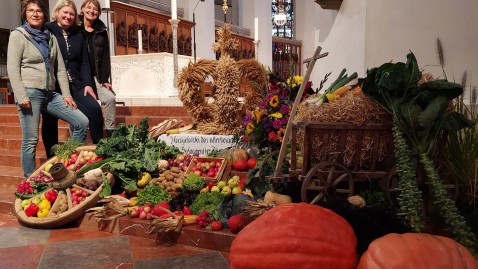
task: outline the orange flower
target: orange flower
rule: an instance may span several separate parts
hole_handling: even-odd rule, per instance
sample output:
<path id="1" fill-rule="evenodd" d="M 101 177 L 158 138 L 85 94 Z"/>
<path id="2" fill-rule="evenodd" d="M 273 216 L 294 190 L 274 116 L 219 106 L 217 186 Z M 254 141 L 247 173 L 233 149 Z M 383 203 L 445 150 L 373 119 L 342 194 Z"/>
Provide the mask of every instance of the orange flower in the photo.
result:
<path id="1" fill-rule="evenodd" d="M 269 105 L 272 107 L 277 107 L 279 104 L 279 97 L 277 95 L 273 95 L 275 96 L 272 96 L 269 102 Z"/>
<path id="2" fill-rule="evenodd" d="M 251 122 L 249 122 L 246 127 L 246 133 L 249 134 L 253 132 L 255 128 L 254 124 Z"/>
<path id="3" fill-rule="evenodd" d="M 257 121 L 259 121 L 262 117 L 264 115 L 264 111 L 258 108 L 256 108 L 253 114 L 254 115 L 254 119 Z"/>
<path id="4" fill-rule="evenodd" d="M 277 132 L 277 135 L 280 142 L 282 143 L 284 135 L 285 130 L 284 128 L 280 128 Z"/>

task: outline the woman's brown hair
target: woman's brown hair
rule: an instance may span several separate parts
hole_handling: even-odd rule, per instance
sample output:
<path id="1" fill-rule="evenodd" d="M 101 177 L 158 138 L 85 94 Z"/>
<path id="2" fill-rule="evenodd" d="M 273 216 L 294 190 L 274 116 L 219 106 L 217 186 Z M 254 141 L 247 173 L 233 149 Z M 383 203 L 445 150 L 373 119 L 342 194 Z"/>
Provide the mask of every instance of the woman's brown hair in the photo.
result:
<path id="1" fill-rule="evenodd" d="M 21 17 L 22 21 L 26 21 L 26 14 L 28 5 L 32 4 L 36 4 L 41 10 L 45 17 L 47 13 L 46 8 L 43 2 L 38 0 L 22 0 L 21 5 Z M 46 18 L 45 19 L 46 21 Z"/>
<path id="2" fill-rule="evenodd" d="M 101 14 L 101 7 L 100 3 L 96 0 L 84 0 L 82 4 L 80 9 L 80 13 L 82 13 L 83 8 L 87 5 L 91 3 L 91 4 L 95 5 L 98 10 L 98 18 Z"/>

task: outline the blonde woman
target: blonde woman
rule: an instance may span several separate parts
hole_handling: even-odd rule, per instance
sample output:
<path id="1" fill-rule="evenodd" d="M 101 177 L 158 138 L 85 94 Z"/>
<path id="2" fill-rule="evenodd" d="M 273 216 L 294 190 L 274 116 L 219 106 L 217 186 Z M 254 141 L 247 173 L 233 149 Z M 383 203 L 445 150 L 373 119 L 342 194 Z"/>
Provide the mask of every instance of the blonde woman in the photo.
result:
<path id="1" fill-rule="evenodd" d="M 76 108 L 76 104 L 70 94 L 67 76 L 62 56 L 59 50 L 57 40 L 44 26 L 46 10 L 42 2 L 35 0 L 23 0 L 21 6 L 22 19 L 26 22 L 21 26 L 12 31 L 9 39 L 7 69 L 18 108 L 22 130 L 21 160 L 25 178 L 29 176 L 35 169 L 36 148 L 38 143 L 40 114 L 51 115 L 69 122 L 72 127 L 72 138 L 84 142 L 86 137 L 88 122 L 88 118 Z M 55 85 L 56 81 L 62 94 L 55 92 Z M 50 134 L 45 133 L 43 139 Z"/>
<path id="2" fill-rule="evenodd" d="M 116 104 L 116 98 L 110 82 L 111 67 L 109 43 L 107 29 L 105 25 L 99 18 L 101 11 L 100 3 L 96 0 L 84 0 L 81 6 L 80 23 L 85 41 L 87 46 L 91 69 L 94 77 L 94 85 L 99 99 L 103 106 L 103 113 L 105 124 L 106 133 L 108 137 L 111 135 L 115 128 Z"/>
<path id="3" fill-rule="evenodd" d="M 75 101 L 79 110 L 85 114 L 89 120 L 89 129 L 93 143 L 96 145 L 103 136 L 103 117 L 101 107 L 98 103 L 96 95 L 92 87 L 93 86 L 92 75 L 87 51 L 87 47 L 83 39 L 81 29 L 78 25 L 77 9 L 73 0 L 59 0 L 53 9 L 52 16 L 52 22 L 46 23 L 46 26 L 57 39 L 58 43 L 64 62 L 67 71 L 71 95 Z M 43 141 L 47 152 L 50 152 L 52 146 L 58 143 L 58 120 L 52 117 L 44 116 L 42 127 L 42 134 L 51 134 L 56 131 L 56 135 L 48 135 L 48 139 Z"/>

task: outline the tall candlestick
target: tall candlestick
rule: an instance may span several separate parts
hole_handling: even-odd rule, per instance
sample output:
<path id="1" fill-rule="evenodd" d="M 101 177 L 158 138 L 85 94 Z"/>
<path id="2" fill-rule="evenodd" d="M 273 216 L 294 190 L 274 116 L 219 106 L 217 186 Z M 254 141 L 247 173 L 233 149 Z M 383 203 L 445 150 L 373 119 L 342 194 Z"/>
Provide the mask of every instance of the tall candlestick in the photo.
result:
<path id="1" fill-rule="evenodd" d="M 175 0 L 171 0 L 171 15 L 172 13 L 171 18 L 173 19 L 177 19 L 177 1 Z"/>
<path id="2" fill-rule="evenodd" d="M 104 3 L 104 8 L 109 9 L 110 7 L 110 0 L 105 0 Z"/>
<path id="3" fill-rule="evenodd" d="M 138 30 L 138 52 L 141 53 L 142 53 L 143 49 L 142 38 L 142 30 Z"/>
<path id="4" fill-rule="evenodd" d="M 254 40 L 257 41 L 259 40 L 259 33 L 258 26 L 259 28 L 258 22 L 258 18 L 255 18 L 254 21 L 255 31 Z"/>

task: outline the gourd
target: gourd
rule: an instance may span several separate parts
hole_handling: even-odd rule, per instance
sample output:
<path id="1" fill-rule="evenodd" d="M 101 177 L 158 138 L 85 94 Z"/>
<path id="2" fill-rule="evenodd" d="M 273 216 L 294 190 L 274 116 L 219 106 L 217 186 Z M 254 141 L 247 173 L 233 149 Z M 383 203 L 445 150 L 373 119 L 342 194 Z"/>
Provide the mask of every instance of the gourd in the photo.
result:
<path id="1" fill-rule="evenodd" d="M 235 162 L 237 160 L 243 160 L 247 161 L 249 157 L 247 151 L 243 149 L 234 149 L 232 153 L 232 161 Z"/>
<path id="2" fill-rule="evenodd" d="M 264 197 L 264 202 L 268 203 L 269 204 L 273 203 L 277 205 L 292 203 L 292 200 L 290 196 L 280 194 L 272 192 L 273 191 L 267 191 Z"/>
<path id="3" fill-rule="evenodd" d="M 395 268 L 420 269 L 424 268 L 443 269 L 478 269 L 478 262 L 466 248 L 462 245 L 450 238 L 430 234 L 410 233 L 401 234 L 391 233 L 375 240 L 370 244 L 367 250 L 360 259 L 357 269 L 391 269 Z"/>
<path id="4" fill-rule="evenodd" d="M 356 262 L 356 246 L 357 242 L 352 228 L 344 219 L 332 211 L 322 207 L 305 203 L 291 203 L 277 206 L 267 211 L 240 231 L 232 243 L 230 251 L 230 268 L 237 269 L 243 269 L 265 268 L 269 269 L 282 268 L 308 268 L 349 269 L 355 268 Z"/>

